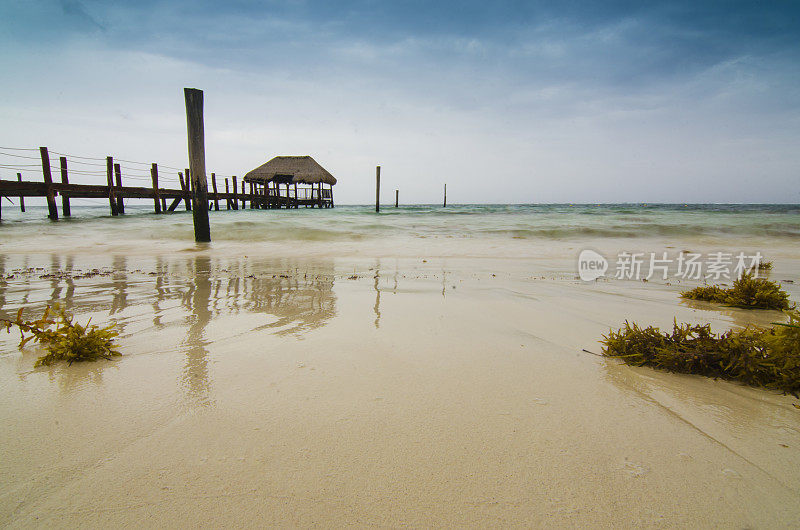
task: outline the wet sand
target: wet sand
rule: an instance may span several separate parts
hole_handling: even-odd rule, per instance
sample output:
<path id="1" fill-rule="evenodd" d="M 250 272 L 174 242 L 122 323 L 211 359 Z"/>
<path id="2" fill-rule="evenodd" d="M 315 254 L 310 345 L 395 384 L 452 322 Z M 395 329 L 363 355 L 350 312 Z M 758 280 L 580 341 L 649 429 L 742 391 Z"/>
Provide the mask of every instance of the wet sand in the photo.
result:
<path id="1" fill-rule="evenodd" d="M 8 254 L 1 259 L 0 308 L 7 314 L 60 300 L 82 320 L 119 322 L 123 357 L 115 361 L 33 369 L 35 347 L 19 353 L 16 334 L 0 334 L 0 525 L 9 527 L 230 526 L 512 526 L 797 527 L 800 521 L 800 414 L 795 398 L 727 382 L 632 368 L 597 355 L 601 335 L 627 319 L 669 327 L 673 321 L 710 322 L 716 330 L 779 319 L 780 313 L 755 313 L 678 301 L 679 286 L 656 282 L 576 281 L 570 259 L 407 258 L 228 258 L 216 252 L 187 252 L 162 256 Z"/>

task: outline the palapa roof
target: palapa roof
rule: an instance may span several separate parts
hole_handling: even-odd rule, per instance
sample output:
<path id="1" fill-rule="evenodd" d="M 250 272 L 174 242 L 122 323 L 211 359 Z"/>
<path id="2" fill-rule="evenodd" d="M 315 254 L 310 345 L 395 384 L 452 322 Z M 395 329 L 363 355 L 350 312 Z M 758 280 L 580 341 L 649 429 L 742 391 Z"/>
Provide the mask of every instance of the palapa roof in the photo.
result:
<path id="1" fill-rule="evenodd" d="M 250 182 L 259 182 L 263 183 L 276 180 L 282 183 L 294 183 L 315 184 L 320 182 L 332 185 L 336 184 L 337 180 L 310 156 L 277 156 L 264 164 L 250 171 L 244 176 L 244 180 Z"/>

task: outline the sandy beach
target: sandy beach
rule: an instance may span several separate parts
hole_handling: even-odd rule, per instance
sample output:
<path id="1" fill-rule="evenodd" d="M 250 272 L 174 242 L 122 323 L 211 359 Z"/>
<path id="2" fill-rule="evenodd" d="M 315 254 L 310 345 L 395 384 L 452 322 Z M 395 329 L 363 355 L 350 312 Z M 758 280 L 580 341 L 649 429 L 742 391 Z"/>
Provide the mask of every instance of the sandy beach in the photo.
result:
<path id="1" fill-rule="evenodd" d="M 599 356 L 601 335 L 630 319 L 669 328 L 673 321 L 710 322 L 716 331 L 781 319 L 780 312 L 754 312 L 679 301 L 680 284 L 608 280 L 586 283 L 575 279 L 575 242 L 553 247 L 541 257 L 505 258 L 429 255 L 357 256 L 340 247 L 340 256 L 300 257 L 302 246 L 280 258 L 255 251 L 233 256 L 227 247 L 129 253 L 29 252 L 15 246 L 0 259 L 0 306 L 6 315 L 23 306 L 33 313 L 58 300 L 82 320 L 118 323 L 123 356 L 115 361 L 33 368 L 37 348 L 17 349 L 18 335 L 0 334 L 0 525 L 12 528 L 39 527 L 401 526 L 694 527 L 790 528 L 800 523 L 800 417 L 797 398 L 728 382 L 629 367 Z M 788 246 L 778 250 L 775 277 L 789 278 L 800 262 Z M 786 284 L 794 301 L 800 298 L 796 284 Z"/>

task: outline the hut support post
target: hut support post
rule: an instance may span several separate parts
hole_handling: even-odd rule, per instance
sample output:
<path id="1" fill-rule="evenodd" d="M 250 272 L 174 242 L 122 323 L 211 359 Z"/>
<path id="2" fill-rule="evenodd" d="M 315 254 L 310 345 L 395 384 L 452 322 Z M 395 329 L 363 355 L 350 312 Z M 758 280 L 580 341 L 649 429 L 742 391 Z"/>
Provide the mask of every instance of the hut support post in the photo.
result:
<path id="1" fill-rule="evenodd" d="M 65 218 L 71 216 L 71 212 L 70 205 L 69 196 L 68 192 L 61 191 L 62 203 L 62 214 Z M 63 184 L 69 184 L 67 164 L 67 158 L 63 155 L 60 159 L 60 164 L 61 180 Z"/>
<path id="2" fill-rule="evenodd" d="M 376 190 L 375 209 L 376 213 L 380 211 L 380 206 L 379 202 L 380 194 L 380 166 L 376 166 Z"/>
<path id="3" fill-rule="evenodd" d="M 196 242 L 207 242 L 211 241 L 208 211 L 207 187 L 205 163 L 204 134 L 203 105 L 203 91 L 191 88 L 184 88 L 186 110 L 191 183 L 194 191 L 193 196 L 194 205 L 193 214 L 195 237 Z"/>
<path id="4" fill-rule="evenodd" d="M 113 174 L 114 168 L 113 157 L 109 156 L 106 159 L 106 167 L 107 179 L 109 202 L 112 217 L 118 214 L 117 212 L 113 181 Z"/>
<path id="5" fill-rule="evenodd" d="M 118 189 L 117 202 L 117 210 L 119 214 L 124 214 L 124 207 L 122 191 L 122 183 L 121 168 L 120 164 L 114 164 L 114 168 L 116 179 L 116 185 Z"/>
<path id="6" fill-rule="evenodd" d="M 241 195 L 242 197 L 241 202 L 242 200 L 241 208 L 244 209 L 246 208 L 246 200 L 245 187 L 245 183 L 243 180 L 241 183 Z"/>
<path id="7" fill-rule="evenodd" d="M 58 214 L 53 187 L 52 186 L 52 178 L 49 155 L 47 147 L 40 147 L 40 153 L 43 172 L 43 176 L 46 186 L 46 195 L 48 207 L 48 217 L 52 220 L 58 220 Z"/>
<path id="8" fill-rule="evenodd" d="M 255 208 L 254 193 L 254 183 L 250 182 L 249 190 L 250 192 L 250 209 L 254 209 Z"/>
<path id="9" fill-rule="evenodd" d="M 21 194 L 19 198 L 20 200 L 20 208 L 21 212 L 25 213 L 24 196 Z M 18 182 L 22 182 L 22 178 L 21 173 L 17 173 L 17 178 Z"/>
<path id="10" fill-rule="evenodd" d="M 156 163 L 151 163 L 151 177 L 153 193 L 154 203 L 154 213 L 159 214 L 162 212 L 162 207 L 160 197 L 158 178 L 158 168 Z"/>
<path id="11" fill-rule="evenodd" d="M 212 185 L 214 196 L 214 209 L 215 211 L 219 211 L 219 206 L 218 202 L 219 200 L 217 186 L 216 182 L 215 173 L 212 172 L 211 177 Z"/>

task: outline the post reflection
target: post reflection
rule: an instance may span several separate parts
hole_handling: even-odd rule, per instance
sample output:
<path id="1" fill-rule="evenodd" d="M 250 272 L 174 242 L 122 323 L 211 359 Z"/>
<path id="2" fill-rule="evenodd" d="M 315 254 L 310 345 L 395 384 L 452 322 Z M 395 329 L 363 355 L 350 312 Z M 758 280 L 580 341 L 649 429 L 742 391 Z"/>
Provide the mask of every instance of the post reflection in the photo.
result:
<path id="1" fill-rule="evenodd" d="M 135 350 L 151 353 L 158 347 L 162 353 L 179 352 L 184 356 L 178 382 L 191 403 L 211 404 L 212 384 L 211 356 L 216 342 L 222 340 L 211 332 L 209 326 L 216 318 L 230 318 L 240 314 L 258 315 L 264 319 L 255 325 L 249 319 L 243 333 L 266 333 L 277 338 L 302 335 L 325 326 L 337 313 L 333 261 L 319 260 L 310 264 L 286 260 L 261 260 L 196 256 L 137 258 L 132 272 L 128 270 L 130 260 L 123 256 L 113 256 L 103 263 L 60 255 L 51 255 L 43 263 L 39 257 L 29 266 L 27 257 L 17 256 L 13 260 L 0 255 L 0 315 L 11 319 L 22 306 L 27 317 L 39 316 L 47 305 L 60 304 L 82 323 L 90 318 L 97 324 L 116 323 L 123 352 Z M 114 361 L 38 368 L 32 372 L 46 371 L 65 389 L 102 382 L 102 371 L 123 361 Z M 27 348 L 18 365 L 20 374 L 30 374 L 36 357 L 32 348 Z M 3 335 L 0 347 L 2 353 L 16 352 L 18 335 Z"/>

